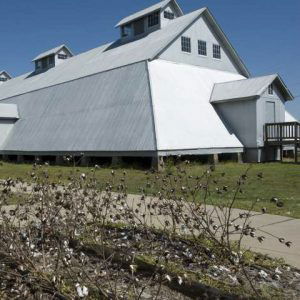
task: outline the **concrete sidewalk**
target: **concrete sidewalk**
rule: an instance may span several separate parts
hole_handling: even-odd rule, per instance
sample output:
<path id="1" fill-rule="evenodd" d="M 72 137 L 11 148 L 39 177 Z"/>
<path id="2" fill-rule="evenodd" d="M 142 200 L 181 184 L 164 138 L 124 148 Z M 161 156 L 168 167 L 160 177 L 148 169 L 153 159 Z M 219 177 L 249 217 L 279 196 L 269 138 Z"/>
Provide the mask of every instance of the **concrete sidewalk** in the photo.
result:
<path id="1" fill-rule="evenodd" d="M 256 238 L 252 238 L 248 236 L 244 236 L 242 244 L 244 248 L 257 252 L 268 255 L 275 258 L 283 258 L 287 263 L 300 269 L 300 220 L 282 216 L 266 214 L 260 214 L 252 213 L 255 215 L 251 217 L 251 223 L 257 230 L 255 235 L 264 236 L 265 240 L 261 244 Z M 153 203 L 167 203 L 167 200 L 161 200 L 154 198 L 147 197 L 141 201 L 141 195 L 128 195 L 126 201 L 127 207 L 134 210 L 138 209 L 145 212 L 145 221 L 148 225 L 162 228 L 167 219 L 171 221 L 168 216 L 160 215 L 151 215 L 146 206 Z M 247 213 L 246 211 L 239 209 L 232 209 L 232 217 L 238 217 L 240 213 Z M 287 241 L 291 241 L 293 243 L 289 249 L 284 243 L 279 242 L 278 238 L 283 238 Z M 185 206 L 186 212 L 191 214 L 191 209 L 187 207 L 191 204 L 186 203 Z M 13 192 L 21 192 L 20 187 L 15 187 Z M 33 188 L 27 184 L 27 192 L 31 192 Z M 1 207 L 8 210 L 13 208 L 14 206 Z M 207 210 L 214 210 L 213 206 L 207 206 Z M 216 218 L 217 214 L 215 211 L 211 216 Z M 59 187 L 58 189 L 63 189 L 63 187 Z"/>

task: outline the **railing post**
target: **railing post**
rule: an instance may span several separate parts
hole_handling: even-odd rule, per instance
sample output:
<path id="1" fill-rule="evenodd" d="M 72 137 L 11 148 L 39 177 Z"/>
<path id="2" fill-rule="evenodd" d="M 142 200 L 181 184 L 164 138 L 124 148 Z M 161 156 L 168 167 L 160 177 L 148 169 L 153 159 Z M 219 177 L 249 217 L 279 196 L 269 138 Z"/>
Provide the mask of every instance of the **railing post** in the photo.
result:
<path id="1" fill-rule="evenodd" d="M 296 123 L 294 126 L 295 126 L 295 150 L 294 148 L 295 154 L 294 154 L 295 156 L 295 163 L 298 163 L 298 137 L 299 131 L 298 133 L 300 125 Z"/>

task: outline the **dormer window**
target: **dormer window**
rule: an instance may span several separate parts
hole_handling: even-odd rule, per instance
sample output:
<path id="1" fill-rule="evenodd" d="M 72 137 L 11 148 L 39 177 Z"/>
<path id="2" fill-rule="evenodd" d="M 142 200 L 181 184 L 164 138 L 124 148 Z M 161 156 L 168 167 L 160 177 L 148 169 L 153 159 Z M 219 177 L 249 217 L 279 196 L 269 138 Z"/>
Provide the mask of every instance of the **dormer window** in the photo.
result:
<path id="1" fill-rule="evenodd" d="M 120 28 L 121 37 L 129 43 L 131 39 L 135 40 L 137 35 L 141 39 L 145 36 L 144 33 L 150 33 L 156 30 L 159 30 L 164 27 L 168 25 L 170 20 L 183 16 L 183 13 L 177 2 L 174 0 L 164 0 L 140 11 L 136 12 L 131 15 L 124 17 L 121 21 L 117 23 L 115 27 Z"/>
<path id="2" fill-rule="evenodd" d="M 148 16 L 148 27 L 151 27 L 155 26 L 159 24 L 159 12 L 157 12 L 159 11 L 155 12 Z"/>
<path id="3" fill-rule="evenodd" d="M 65 54 L 58 54 L 58 59 L 66 59 L 69 57 Z"/>
<path id="4" fill-rule="evenodd" d="M 168 11 L 164 11 L 164 18 L 171 20 L 173 20 L 175 17 L 174 13 Z"/>
<path id="5" fill-rule="evenodd" d="M 122 37 L 124 37 L 131 36 L 132 32 L 132 29 L 131 24 L 127 24 L 127 25 L 122 26 Z"/>
<path id="6" fill-rule="evenodd" d="M 61 63 L 65 60 L 73 56 L 72 52 L 64 45 L 55 48 L 41 54 L 36 57 L 33 61 L 35 64 L 35 71 L 38 73 L 46 71 L 51 68 L 52 68 Z"/>
<path id="7" fill-rule="evenodd" d="M 0 71 L 0 84 L 2 84 L 7 81 L 11 79 L 11 76 L 5 71 Z"/>
<path id="8" fill-rule="evenodd" d="M 274 93 L 274 89 L 273 84 L 270 84 L 268 87 L 268 93 L 269 95 L 273 95 Z"/>

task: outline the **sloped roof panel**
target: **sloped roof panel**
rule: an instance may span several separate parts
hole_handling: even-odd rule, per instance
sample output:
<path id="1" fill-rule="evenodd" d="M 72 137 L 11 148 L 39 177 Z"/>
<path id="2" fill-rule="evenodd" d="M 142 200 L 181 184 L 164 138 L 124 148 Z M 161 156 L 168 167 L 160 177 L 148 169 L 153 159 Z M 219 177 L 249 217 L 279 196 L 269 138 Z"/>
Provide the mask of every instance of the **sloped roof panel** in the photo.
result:
<path id="1" fill-rule="evenodd" d="M 114 43 L 110 43 L 73 57 L 67 60 L 62 64 L 50 69 L 46 72 L 35 75 L 28 73 L 13 79 L 0 86 L 0 100 L 58 84 L 109 70 L 149 59 L 153 57 L 163 48 L 167 45 L 179 34 L 194 20 L 202 14 L 204 8 L 181 17 L 174 20 L 167 26 L 151 33 L 146 37 L 122 45 L 119 40 Z"/>
<path id="2" fill-rule="evenodd" d="M 215 84 L 212 94 L 211 99 L 211 103 L 215 103 L 222 102 L 230 100 L 243 99 L 247 99 L 255 97 L 259 97 L 267 88 L 271 84 L 276 80 L 277 80 L 287 99 L 288 100 L 292 99 L 293 96 L 290 93 L 286 88 L 280 77 L 276 74 L 265 76 L 260 77 L 256 77 L 248 79 L 238 80 L 229 82 L 219 83 Z"/>
<path id="3" fill-rule="evenodd" d="M 149 69 L 152 91 L 154 115 L 157 135 L 157 145 L 159 151 L 210 148 L 243 148 L 241 143 L 230 129 L 226 127 L 209 101 L 214 83 L 243 79 L 241 75 L 188 65 L 169 62 L 161 60 L 156 60 L 149 63 Z"/>
<path id="4" fill-rule="evenodd" d="M 121 68 L 52 87 L 32 92 L 6 100 L 7 103 L 17 104 L 21 118 L 15 124 L 2 150 L 6 151 L 53 152 L 94 151 L 98 152 L 105 151 L 154 151 L 156 148 L 147 69 L 145 63 L 143 62 Z"/>

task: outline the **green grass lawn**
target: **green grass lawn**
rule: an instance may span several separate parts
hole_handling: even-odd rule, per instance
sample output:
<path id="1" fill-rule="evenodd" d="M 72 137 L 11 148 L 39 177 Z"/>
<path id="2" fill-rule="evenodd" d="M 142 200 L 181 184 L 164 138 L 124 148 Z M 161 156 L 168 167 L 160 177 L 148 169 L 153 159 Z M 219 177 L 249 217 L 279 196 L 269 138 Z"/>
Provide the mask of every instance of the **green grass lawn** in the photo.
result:
<path id="1" fill-rule="evenodd" d="M 266 206 L 268 213 L 278 214 L 293 217 L 300 218 L 300 166 L 298 165 L 285 163 L 249 164 L 228 163 L 218 163 L 212 177 L 216 181 L 211 183 L 210 188 L 212 192 L 209 197 L 208 201 L 212 203 L 221 203 L 226 204 L 232 199 L 233 191 L 240 176 L 248 170 L 247 180 L 246 184 L 242 186 L 243 193 L 238 193 L 234 207 L 241 208 L 249 208 L 255 199 L 260 199 L 255 208 L 257 211 Z M 32 164 L 23 164 L 1 163 L 0 168 L 0 179 L 13 178 L 21 178 L 26 181 L 31 181 Z M 75 167 L 48 166 L 49 180 L 56 182 L 61 181 L 66 182 L 71 174 L 78 176 L 82 173 L 86 173 L 89 176 L 91 168 Z M 129 193 L 140 193 L 140 188 L 144 188 L 149 180 L 144 170 L 126 168 L 126 183 Z M 196 163 L 192 163 L 184 167 L 187 174 L 194 177 L 203 175 L 208 166 Z M 104 185 L 107 182 L 112 180 L 111 167 L 96 169 L 95 176 L 100 183 Z M 117 182 L 123 177 L 123 168 L 115 170 L 114 180 Z M 283 202 L 284 206 L 279 208 L 270 201 L 272 197 L 276 197 Z M 215 193 L 216 187 L 228 186 L 229 192 L 220 194 Z M 174 166 L 168 166 L 163 174 L 175 174 L 176 171 Z M 182 180 L 174 184 L 177 189 L 186 183 Z M 160 187 L 156 186 L 152 186 L 149 190 L 156 193 Z M 257 175 L 263 173 L 263 177 L 261 180 Z M 198 200 L 201 201 L 202 195 L 198 195 Z M 190 179 L 191 184 L 195 179 Z"/>

